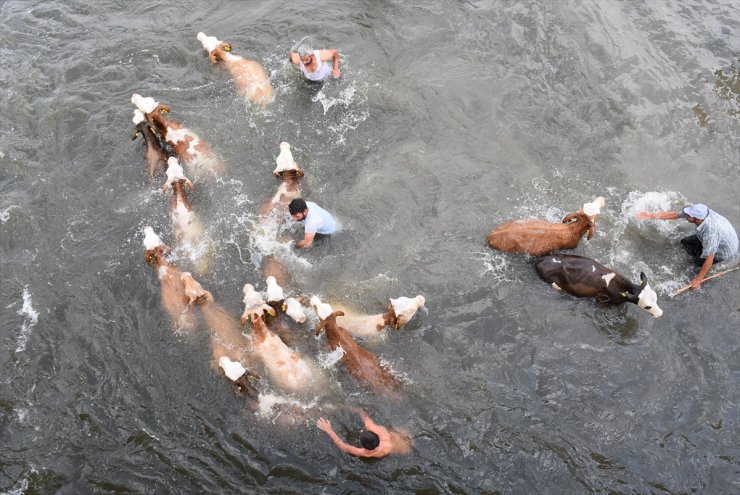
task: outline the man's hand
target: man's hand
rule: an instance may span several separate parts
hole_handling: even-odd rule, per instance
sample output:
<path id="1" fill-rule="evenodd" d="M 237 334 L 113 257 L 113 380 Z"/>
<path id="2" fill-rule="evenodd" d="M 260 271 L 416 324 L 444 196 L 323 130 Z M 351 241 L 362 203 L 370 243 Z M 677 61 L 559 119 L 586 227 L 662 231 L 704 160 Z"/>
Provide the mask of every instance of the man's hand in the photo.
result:
<path id="1" fill-rule="evenodd" d="M 336 79 L 340 76 L 340 72 L 339 69 L 333 69 L 332 72 L 333 77 Z"/>
<path id="2" fill-rule="evenodd" d="M 320 418 L 317 422 L 316 426 L 320 429 L 326 432 L 326 433 L 333 432 L 333 430 L 330 422 L 324 418 Z"/>
<path id="3" fill-rule="evenodd" d="M 690 283 L 692 289 L 699 289 L 701 284 L 703 281 L 703 277 L 699 278 L 701 277 L 697 276 L 691 281 L 691 285 Z"/>

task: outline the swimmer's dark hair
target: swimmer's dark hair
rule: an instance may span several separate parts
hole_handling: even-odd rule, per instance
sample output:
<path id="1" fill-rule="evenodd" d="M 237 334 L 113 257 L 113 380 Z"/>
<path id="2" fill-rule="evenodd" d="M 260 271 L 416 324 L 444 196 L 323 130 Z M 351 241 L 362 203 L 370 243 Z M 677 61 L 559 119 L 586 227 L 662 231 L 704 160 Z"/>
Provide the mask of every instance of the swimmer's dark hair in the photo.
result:
<path id="1" fill-rule="evenodd" d="M 290 214 L 294 215 L 298 213 L 301 213 L 307 209 L 309 209 L 305 201 L 301 198 L 294 198 L 290 203 L 288 207 Z"/>
<path id="2" fill-rule="evenodd" d="M 367 430 L 363 430 L 360 434 L 360 445 L 367 450 L 372 450 L 378 447 L 380 442 L 378 435 L 375 433 Z"/>

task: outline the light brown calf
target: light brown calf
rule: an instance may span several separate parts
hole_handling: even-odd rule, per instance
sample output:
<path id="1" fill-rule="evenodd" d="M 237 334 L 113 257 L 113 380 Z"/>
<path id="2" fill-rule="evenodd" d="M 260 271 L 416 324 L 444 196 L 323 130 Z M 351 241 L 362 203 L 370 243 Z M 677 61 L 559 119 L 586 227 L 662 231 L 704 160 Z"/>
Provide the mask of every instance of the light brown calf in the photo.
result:
<path id="1" fill-rule="evenodd" d="M 229 71 L 240 93 L 254 103 L 266 107 L 272 100 L 272 87 L 266 72 L 262 66 L 258 63 L 233 54 L 231 45 L 226 42 L 222 42 L 211 36 L 207 36 L 199 31 L 197 38 L 208 52 L 210 60 L 215 64 L 222 62 Z"/>
<path id="2" fill-rule="evenodd" d="M 583 209 L 566 216 L 560 224 L 534 219 L 516 220 L 498 226 L 491 231 L 487 238 L 488 243 L 491 248 L 506 252 L 526 254 L 537 256 L 547 254 L 558 249 L 572 249 L 577 246 L 584 233 L 588 232 L 587 238 L 591 239 L 595 231 L 595 223 L 604 205 L 604 197 L 598 197 L 594 202 L 585 204 Z"/>

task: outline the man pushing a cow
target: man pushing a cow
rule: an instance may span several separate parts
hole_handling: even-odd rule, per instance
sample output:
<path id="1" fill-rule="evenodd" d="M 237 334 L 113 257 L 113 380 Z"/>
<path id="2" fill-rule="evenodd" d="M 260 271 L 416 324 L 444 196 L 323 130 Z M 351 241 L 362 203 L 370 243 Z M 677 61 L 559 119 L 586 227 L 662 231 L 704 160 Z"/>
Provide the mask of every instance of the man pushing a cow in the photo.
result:
<path id="1" fill-rule="evenodd" d="M 691 288 L 698 289 L 714 263 L 732 260 L 738 256 L 738 237 L 734 228 L 727 219 L 705 205 L 699 203 L 687 207 L 680 211 L 662 211 L 654 212 L 640 211 L 635 214 L 635 218 L 639 220 L 655 219 L 662 220 L 671 220 L 683 218 L 697 226 L 695 234 L 682 238 L 681 243 L 686 250 L 693 258 L 696 264 L 701 267 L 699 272 L 691 282 Z"/>
<path id="2" fill-rule="evenodd" d="M 321 236 L 333 234 L 336 230 L 336 223 L 331 214 L 315 203 L 311 202 L 307 202 L 301 198 L 297 198 L 292 200 L 288 207 L 292 219 L 297 222 L 305 221 L 305 231 L 303 239 L 295 243 L 295 247 L 303 249 L 311 246 L 317 234 Z"/>

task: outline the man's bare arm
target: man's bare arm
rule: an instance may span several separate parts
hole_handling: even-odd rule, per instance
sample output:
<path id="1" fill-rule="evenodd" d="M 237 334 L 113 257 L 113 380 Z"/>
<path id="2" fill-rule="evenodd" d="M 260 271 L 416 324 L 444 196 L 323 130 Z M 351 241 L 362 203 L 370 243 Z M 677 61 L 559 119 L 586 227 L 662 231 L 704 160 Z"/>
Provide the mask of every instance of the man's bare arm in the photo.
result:
<path id="1" fill-rule="evenodd" d="M 307 248 L 311 246 L 314 238 L 315 237 L 315 233 L 305 233 L 304 238 L 303 240 L 296 242 L 295 246 L 298 248 Z"/>

